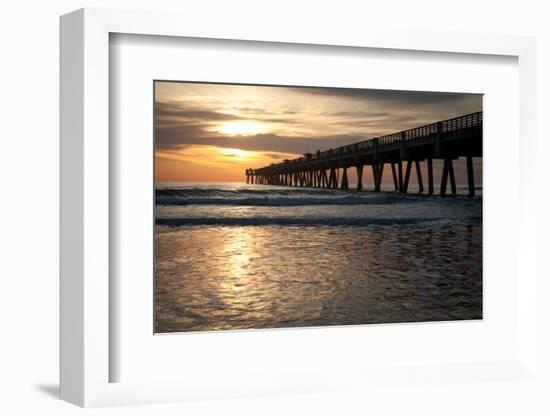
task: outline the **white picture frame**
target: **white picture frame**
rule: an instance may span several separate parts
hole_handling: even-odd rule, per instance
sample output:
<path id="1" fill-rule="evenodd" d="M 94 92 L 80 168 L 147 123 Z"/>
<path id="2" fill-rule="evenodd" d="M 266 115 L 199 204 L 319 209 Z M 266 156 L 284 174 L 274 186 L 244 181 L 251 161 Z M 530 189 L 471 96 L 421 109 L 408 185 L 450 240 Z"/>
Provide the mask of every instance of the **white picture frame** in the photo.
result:
<path id="1" fill-rule="evenodd" d="M 202 398 L 237 397 L 260 395 L 331 391 L 389 382 L 404 375 L 395 369 L 384 368 L 363 372 L 344 368 L 328 371 L 320 367 L 320 373 L 300 374 L 286 372 L 246 383 L 231 383 L 230 378 L 220 377 L 217 381 L 195 374 L 185 380 L 138 383 L 110 382 L 109 364 L 115 359 L 109 347 L 110 274 L 109 243 L 110 212 L 109 103 L 109 35 L 115 33 L 314 45 L 331 45 L 335 47 L 375 48 L 448 53 L 517 56 L 519 68 L 519 139 L 531 145 L 519 147 L 520 189 L 517 248 L 517 274 L 521 269 L 522 279 L 517 295 L 518 341 L 517 356 L 501 362 L 481 362 L 458 366 L 448 363 L 416 369 L 419 379 L 433 378 L 434 373 L 444 373 L 447 378 L 480 383 L 466 369 L 494 371 L 519 382 L 536 376 L 536 261 L 534 201 L 527 196 L 535 194 L 530 177 L 534 176 L 535 134 L 535 40 L 529 37 L 483 34 L 416 32 L 374 28 L 353 28 L 329 34 L 323 27 L 312 25 L 306 33 L 300 28 L 254 23 L 236 28 L 223 19 L 210 26 L 192 16 L 174 14 L 96 9 L 82 9 L 61 18 L 61 322 L 61 398 L 82 407 L 181 401 Z"/>

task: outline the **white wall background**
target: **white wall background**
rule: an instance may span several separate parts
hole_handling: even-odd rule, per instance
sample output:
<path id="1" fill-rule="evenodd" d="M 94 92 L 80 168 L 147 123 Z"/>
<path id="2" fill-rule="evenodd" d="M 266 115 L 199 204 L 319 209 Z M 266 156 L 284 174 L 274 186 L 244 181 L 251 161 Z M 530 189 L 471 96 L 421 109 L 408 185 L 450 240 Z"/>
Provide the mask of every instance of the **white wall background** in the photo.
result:
<path id="1" fill-rule="evenodd" d="M 544 155 L 550 151 L 544 128 L 550 113 L 550 30 L 545 2 L 532 0 L 513 1 L 465 0 L 460 1 L 398 0 L 375 1 L 254 1 L 238 0 L 224 1 L 114 0 L 108 1 L 20 0 L 3 3 L 0 12 L 0 121 L 0 319 L 0 413 L 8 415 L 27 414 L 74 414 L 83 410 L 56 399 L 58 379 L 58 88 L 58 16 L 83 6 L 142 9 L 175 10 L 207 17 L 213 13 L 224 16 L 238 24 L 239 19 L 272 19 L 284 25 L 304 25 L 326 23 L 327 32 L 336 31 L 340 25 L 364 25 L 381 24 L 385 21 L 405 27 L 426 27 L 443 30 L 536 35 L 538 39 L 538 94 L 539 168 L 538 189 L 544 190 L 549 184 Z M 544 391 L 525 386 L 496 383 L 482 389 L 465 384 L 418 387 L 396 398 L 389 387 L 386 395 L 357 397 L 345 394 L 222 401 L 93 410 L 99 414 L 224 414 L 389 414 L 511 414 L 550 414 L 550 408 Z M 549 268 L 543 261 L 543 243 L 548 247 L 548 220 L 541 215 L 549 211 L 548 197 L 541 192 L 539 200 L 539 274 L 550 278 Z M 549 331 L 540 330 L 545 351 L 550 351 Z M 550 284 L 543 279 L 538 288 L 539 293 L 550 293 Z M 540 359 L 546 375 L 550 374 L 547 358 L 541 350 Z M 550 328 L 547 314 L 538 325 Z M 549 307 L 541 306 L 541 312 L 547 312 Z"/>

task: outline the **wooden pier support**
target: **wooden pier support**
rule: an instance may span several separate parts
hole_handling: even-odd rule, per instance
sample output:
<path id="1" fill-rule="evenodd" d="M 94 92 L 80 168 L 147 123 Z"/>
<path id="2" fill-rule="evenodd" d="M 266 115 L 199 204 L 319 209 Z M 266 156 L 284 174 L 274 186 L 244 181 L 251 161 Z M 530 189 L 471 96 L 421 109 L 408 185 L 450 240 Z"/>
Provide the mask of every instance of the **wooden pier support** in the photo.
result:
<path id="1" fill-rule="evenodd" d="M 384 168 L 385 163 L 383 162 L 379 162 L 379 167 L 377 170 L 377 180 L 378 178 L 377 187 L 377 192 L 380 192 L 381 188 L 382 181 Z"/>
<path id="2" fill-rule="evenodd" d="M 454 196 L 457 192 L 453 165 L 453 159 L 451 158 L 449 158 L 449 168 L 448 166 L 449 172 L 449 177 L 451 185 L 451 192 Z"/>
<path id="3" fill-rule="evenodd" d="M 449 172 L 449 167 L 450 159 L 445 157 L 444 161 L 441 179 L 440 192 L 440 196 L 446 196 L 447 180 Z"/>
<path id="4" fill-rule="evenodd" d="M 344 166 L 343 171 L 341 187 L 342 190 L 348 190 L 349 188 L 348 183 L 347 172 L 347 168 L 345 167 Z"/>
<path id="5" fill-rule="evenodd" d="M 357 175 L 357 186 L 356 190 L 359 191 L 363 190 L 362 189 L 362 182 L 363 170 L 363 166 L 362 164 L 358 164 L 356 167 Z"/>
<path id="6" fill-rule="evenodd" d="M 403 163 L 404 162 L 400 161 L 398 162 L 397 163 L 397 169 L 399 181 L 399 192 L 402 193 L 403 191 Z"/>
<path id="7" fill-rule="evenodd" d="M 328 188 L 332 189 L 336 189 L 338 185 L 337 182 L 336 175 L 336 171 L 333 167 L 332 169 L 331 167 L 329 177 Z"/>
<path id="8" fill-rule="evenodd" d="M 405 176 L 404 182 L 403 189 L 402 193 L 405 193 L 406 194 L 408 190 L 408 186 L 410 178 L 410 176 L 412 165 L 412 161 L 410 160 L 407 161 Z"/>
<path id="9" fill-rule="evenodd" d="M 475 196 L 474 174 L 473 163 L 473 159 L 470 155 L 467 158 L 467 165 L 468 187 L 468 196 L 472 197 Z"/>
<path id="10" fill-rule="evenodd" d="M 391 162 L 391 166 L 393 179 L 395 191 L 399 191 L 399 185 L 396 172 L 395 163 L 393 162 Z"/>
<path id="11" fill-rule="evenodd" d="M 417 160 L 415 160 L 416 173 L 417 177 L 418 185 L 419 189 L 418 193 L 423 193 L 424 189 L 423 181 L 420 166 L 420 162 Z"/>
<path id="12" fill-rule="evenodd" d="M 433 163 L 432 158 L 428 158 L 427 161 L 428 181 L 428 191 L 429 195 L 433 195 L 434 191 L 433 171 Z"/>
<path id="13" fill-rule="evenodd" d="M 374 187 L 374 191 L 376 192 L 380 192 L 383 172 L 384 166 L 384 162 L 374 162 L 372 166 L 373 173 Z"/>

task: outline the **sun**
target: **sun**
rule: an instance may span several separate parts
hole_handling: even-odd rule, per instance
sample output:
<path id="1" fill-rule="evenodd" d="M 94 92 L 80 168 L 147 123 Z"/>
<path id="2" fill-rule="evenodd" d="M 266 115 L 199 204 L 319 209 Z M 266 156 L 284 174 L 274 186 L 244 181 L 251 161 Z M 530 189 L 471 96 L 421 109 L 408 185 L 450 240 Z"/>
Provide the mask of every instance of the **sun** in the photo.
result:
<path id="1" fill-rule="evenodd" d="M 248 152 L 245 151 L 240 149 L 234 148 L 223 148 L 225 149 L 220 149 L 220 151 L 223 156 L 227 156 L 239 158 L 241 159 L 246 157 L 247 155 L 248 157 Z"/>
<path id="2" fill-rule="evenodd" d="M 260 123 L 248 121 L 238 121 L 234 122 L 230 122 L 223 124 L 219 130 L 221 133 L 229 135 L 237 135 L 248 136 L 253 135 L 260 134 L 266 131 L 266 127 Z"/>

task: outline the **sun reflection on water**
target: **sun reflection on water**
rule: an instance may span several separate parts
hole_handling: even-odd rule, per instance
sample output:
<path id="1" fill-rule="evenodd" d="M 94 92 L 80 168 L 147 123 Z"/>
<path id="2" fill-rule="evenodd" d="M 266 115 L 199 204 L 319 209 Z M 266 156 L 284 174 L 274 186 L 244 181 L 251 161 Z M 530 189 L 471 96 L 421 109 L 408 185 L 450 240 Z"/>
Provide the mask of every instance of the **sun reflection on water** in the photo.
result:
<path id="1" fill-rule="evenodd" d="M 157 227 L 156 314 L 156 331 L 163 332 L 353 324 L 383 322 L 406 322 L 423 320 L 476 319 L 481 317 L 481 227 L 457 226 L 431 229 L 419 238 L 414 227 L 355 228 L 351 227 L 289 227 L 249 226 L 245 227 Z M 460 249 L 461 256 L 451 255 Z"/>

